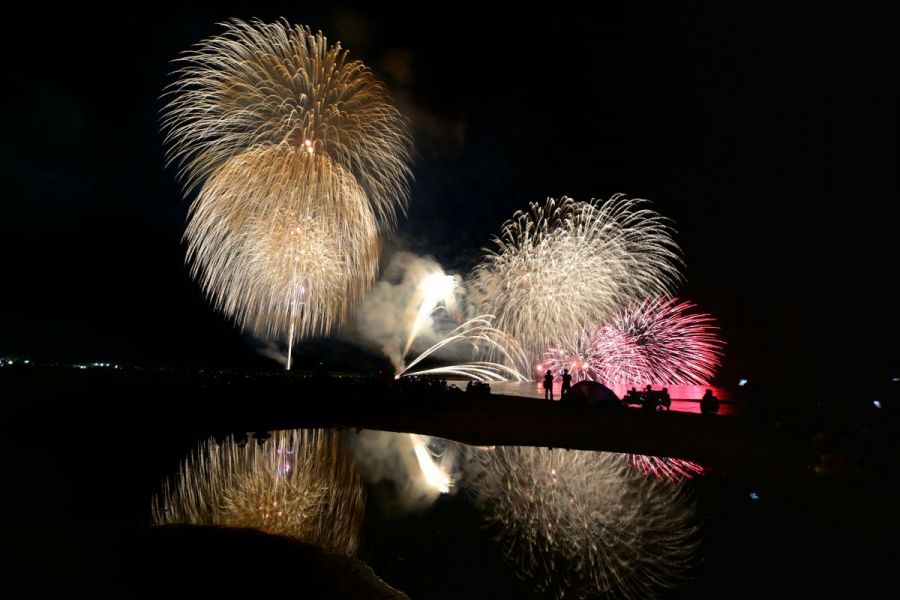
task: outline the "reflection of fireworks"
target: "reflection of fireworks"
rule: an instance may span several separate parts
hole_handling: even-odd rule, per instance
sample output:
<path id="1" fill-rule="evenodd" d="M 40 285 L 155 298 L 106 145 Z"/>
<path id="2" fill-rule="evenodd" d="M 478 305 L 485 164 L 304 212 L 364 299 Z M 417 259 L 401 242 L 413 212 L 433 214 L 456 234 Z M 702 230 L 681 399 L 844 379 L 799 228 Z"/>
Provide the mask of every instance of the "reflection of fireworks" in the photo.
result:
<path id="1" fill-rule="evenodd" d="M 278 431 L 262 444 L 251 442 L 241 447 L 232 438 L 220 445 L 212 441 L 202 444 L 195 454 L 181 464 L 175 485 L 165 485 L 161 497 L 154 500 L 155 522 L 254 528 L 269 533 L 283 535 L 320 546 L 330 551 L 353 555 L 358 548 L 365 503 L 362 481 L 340 434 L 326 430 Z"/>
<path id="2" fill-rule="evenodd" d="M 558 373 L 564 368 L 568 368 L 576 381 L 583 379 L 595 380 L 610 384 L 641 384 L 648 383 L 660 385 L 695 384 L 707 384 L 719 363 L 722 343 L 718 340 L 712 318 L 705 314 L 691 313 L 693 304 L 672 299 L 656 299 L 644 301 L 619 312 L 607 325 L 584 328 L 562 339 L 559 346 L 550 348 L 545 354 L 544 367 Z"/>
<path id="3" fill-rule="evenodd" d="M 591 597 L 602 594 L 621 595 L 627 597 L 650 597 L 666 589 L 673 589 L 687 581 L 696 563 L 699 537 L 692 510 L 684 495 L 686 488 L 643 476 L 629 467 L 615 454 L 526 447 L 499 447 L 490 452 L 480 452 L 480 458 L 471 464 L 467 483 L 490 521 L 500 525 L 499 536 L 509 559 L 518 566 L 521 575 L 535 579 L 542 588 L 554 590 L 558 597 Z"/>
<path id="4" fill-rule="evenodd" d="M 373 280 L 378 254 L 376 236 L 379 226 L 390 225 L 407 200 L 411 142 L 403 119 L 391 104 L 385 89 L 360 61 L 350 61 L 339 45 L 329 46 L 324 35 L 285 23 L 229 22 L 224 34 L 207 39 L 186 55 L 162 119 L 170 161 L 179 163 L 188 188 L 202 185 L 186 233 L 189 259 L 217 307 L 240 324 L 271 335 L 287 335 L 288 339 L 325 332 L 348 315 Z"/>
<path id="5" fill-rule="evenodd" d="M 449 473 L 452 462 L 451 460 L 449 466 L 435 461 L 434 457 L 428 447 L 428 436 L 414 434 L 410 434 L 410 439 L 413 445 L 414 451 L 424 482 L 430 488 L 440 493 L 448 493 L 453 483 L 453 481 Z"/>
<path id="6" fill-rule="evenodd" d="M 370 483 L 374 485 L 389 481 L 391 485 L 381 489 L 379 499 L 388 503 L 390 513 L 398 509 L 403 512 L 421 510 L 431 505 L 440 495 L 452 492 L 456 486 L 454 472 L 459 445 L 442 439 L 423 435 L 369 430 L 364 430 L 351 437 L 353 453 L 362 475 Z"/>
<path id="7" fill-rule="evenodd" d="M 638 469 L 645 475 L 653 475 L 661 479 L 665 478 L 675 482 L 685 479 L 689 479 L 696 475 L 702 474 L 706 471 L 703 466 L 693 462 L 682 459 L 667 457 L 661 457 L 633 454 L 622 454 L 626 461 L 632 466 Z"/>
<path id="8" fill-rule="evenodd" d="M 547 200 L 545 204 L 532 203 L 529 212 L 519 211 L 503 226 L 501 236 L 494 240 L 495 247 L 476 269 L 471 287 L 473 301 L 480 312 L 497 315 L 495 326 L 520 341 L 531 361 L 537 359 L 563 332 L 605 320 L 624 303 L 633 299 L 665 294 L 678 278 L 676 248 L 666 219 L 645 207 L 644 201 L 617 195 L 605 202 L 578 202 L 569 198 Z"/>

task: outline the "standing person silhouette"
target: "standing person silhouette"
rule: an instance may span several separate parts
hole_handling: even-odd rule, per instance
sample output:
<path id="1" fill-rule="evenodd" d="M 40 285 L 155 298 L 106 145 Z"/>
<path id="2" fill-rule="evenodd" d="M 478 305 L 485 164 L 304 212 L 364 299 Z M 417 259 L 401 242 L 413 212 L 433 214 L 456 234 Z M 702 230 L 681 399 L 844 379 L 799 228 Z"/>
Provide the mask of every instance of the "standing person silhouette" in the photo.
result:
<path id="1" fill-rule="evenodd" d="M 562 382 L 560 398 L 561 400 L 569 394 L 571 387 L 571 381 L 572 377 L 569 373 L 567 369 L 563 369 L 562 374 Z"/>
<path id="2" fill-rule="evenodd" d="M 553 376 L 552 372 L 548 369 L 545 374 L 543 381 L 543 385 L 545 393 L 545 400 L 553 400 L 553 391 L 552 387 L 553 383 Z"/>
<path id="3" fill-rule="evenodd" d="M 652 390 L 652 386 L 648 384 L 643 391 L 642 400 L 642 407 L 648 411 L 657 411 L 659 400 L 656 393 Z"/>

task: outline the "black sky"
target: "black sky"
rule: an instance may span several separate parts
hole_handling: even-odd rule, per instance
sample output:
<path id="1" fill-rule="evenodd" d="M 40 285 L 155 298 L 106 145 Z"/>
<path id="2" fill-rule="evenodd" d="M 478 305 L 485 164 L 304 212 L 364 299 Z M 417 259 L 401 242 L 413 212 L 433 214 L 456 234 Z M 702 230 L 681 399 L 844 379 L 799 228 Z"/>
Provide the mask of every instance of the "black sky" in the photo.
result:
<path id="1" fill-rule="evenodd" d="M 469 270 L 489 238 L 515 210 L 548 196 L 606 197 L 616 192 L 652 199 L 659 211 L 675 220 L 687 264 L 683 296 L 717 317 L 728 345 L 721 381 L 744 375 L 777 381 L 814 377 L 850 379 L 899 375 L 895 297 L 897 197 L 897 43 L 887 11 L 820 6 L 776 10 L 718 2 L 676 3 L 654 8 L 602 3 L 591 12 L 554 3 L 522 13 L 455 4 L 409 8 L 304 2 L 270 6 L 257 3 L 207 10 L 156 5 L 111 11 L 8 14 L 4 50 L 4 141 L 1 152 L 5 194 L 0 230 L 3 270 L 0 300 L 0 355 L 26 355 L 38 360 L 108 360 L 134 364 L 235 367 L 272 364 L 258 356 L 239 332 L 210 308 L 184 266 L 181 239 L 187 207 L 171 169 L 165 169 L 158 126 L 160 95 L 178 52 L 221 29 L 215 24 L 230 17 L 286 18 L 322 30 L 376 70 L 414 126 L 418 155 L 408 218 L 401 221 L 394 246 L 434 256 L 449 269 Z"/>

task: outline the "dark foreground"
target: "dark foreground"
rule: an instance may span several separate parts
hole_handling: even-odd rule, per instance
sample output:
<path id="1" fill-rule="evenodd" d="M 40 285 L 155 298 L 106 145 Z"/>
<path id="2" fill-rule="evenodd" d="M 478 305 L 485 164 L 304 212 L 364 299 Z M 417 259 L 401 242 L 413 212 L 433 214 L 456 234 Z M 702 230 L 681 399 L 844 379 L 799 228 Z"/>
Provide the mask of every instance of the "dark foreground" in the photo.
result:
<path id="1" fill-rule="evenodd" d="M 428 514 L 369 518 L 366 536 L 377 541 L 359 555 L 376 573 L 357 561 L 324 555 L 304 545 L 252 532 L 150 527 L 149 500 L 199 438 L 228 433 L 320 426 L 359 427 L 435 435 L 477 445 L 514 444 L 637 452 L 690 458 L 714 469 L 696 482 L 705 532 L 703 563 L 694 582 L 679 592 L 678 597 L 779 596 L 789 592 L 833 597 L 847 591 L 863 597 L 890 581 L 897 557 L 896 436 L 880 430 L 863 459 L 833 442 L 826 453 L 820 449 L 832 432 L 813 440 L 799 424 L 776 425 L 764 419 L 725 419 L 673 414 L 645 414 L 638 410 L 613 411 L 510 397 L 448 393 L 425 386 L 399 388 L 387 381 L 290 378 L 249 374 L 190 374 L 154 371 L 121 373 L 32 370 L 0 378 L 4 487 L 2 517 L 8 583 L 32 591 L 19 597 L 230 597 L 281 591 L 308 598 L 394 597 L 390 585 L 414 597 L 543 597 L 515 581 L 479 549 L 490 544 L 491 531 L 478 532 L 478 522 L 456 497 L 443 497 Z"/>
<path id="2" fill-rule="evenodd" d="M 33 570 L 28 580 L 20 582 L 21 598 L 49 597 L 122 598 L 156 599 L 169 597 L 210 598 L 249 598 L 273 594 L 280 597 L 321 598 L 358 598 L 362 600 L 400 600 L 408 597 L 383 582 L 362 562 L 353 558 L 325 552 L 313 545 L 248 529 L 184 526 L 147 527 L 143 526 L 106 527 L 97 526 L 57 532 L 44 540 L 32 530 L 19 538 L 22 542 L 18 551 L 23 554 Z"/>
<path id="3" fill-rule="evenodd" d="M 649 414 L 634 407 L 617 409 L 547 401 L 525 397 L 463 393 L 458 389 L 407 380 L 286 376 L 282 373 L 200 372 L 189 373 L 154 370 L 111 371 L 33 369 L 0 379 L 9 423 L 16 429 L 29 430 L 50 422 L 71 425 L 68 435 L 85 433 L 77 427 L 87 426 L 89 435 L 103 437 L 117 427 L 132 427 L 139 422 L 141 430 L 161 440 L 176 438 L 202 438 L 237 432 L 257 432 L 310 427 L 346 427 L 426 434 L 474 445 L 526 445 L 633 453 L 684 458 L 734 473 L 769 479 L 803 467 L 805 459 L 796 441 L 749 419 L 711 417 L 674 411 Z"/>

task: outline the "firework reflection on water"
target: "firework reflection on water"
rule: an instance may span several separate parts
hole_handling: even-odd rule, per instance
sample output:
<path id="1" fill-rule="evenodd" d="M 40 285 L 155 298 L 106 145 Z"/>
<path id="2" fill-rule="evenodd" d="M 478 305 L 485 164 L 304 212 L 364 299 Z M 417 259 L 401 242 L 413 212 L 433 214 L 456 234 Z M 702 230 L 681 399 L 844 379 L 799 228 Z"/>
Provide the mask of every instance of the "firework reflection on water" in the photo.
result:
<path id="1" fill-rule="evenodd" d="M 365 494 L 362 481 L 341 433 L 329 430 L 292 430 L 275 432 L 261 444 L 253 440 L 241 445 L 231 437 L 220 443 L 210 440 L 204 442 L 182 463 L 174 480 L 163 484 L 162 493 L 153 502 L 154 521 L 160 524 L 191 524 L 256 529 L 268 533 L 282 535 L 319 546 L 331 552 L 354 555 L 358 549 L 365 508 Z"/>
<path id="2" fill-rule="evenodd" d="M 490 451 L 480 450 L 466 468 L 465 486 L 489 522 L 496 526 L 497 538 L 505 554 L 523 578 L 561 597 L 585 598 L 603 594 L 634 598 L 652 597 L 685 584 L 697 566 L 700 537 L 686 486 L 646 477 L 628 465 L 619 454 L 526 447 L 498 447 Z"/>
<path id="3" fill-rule="evenodd" d="M 365 507 L 364 487 L 353 457 L 370 483 L 393 479 L 400 501 L 407 510 L 424 511 L 442 495 L 459 491 L 478 508 L 495 533 L 499 548 L 520 578 L 559 597 L 652 597 L 683 585 L 692 577 L 697 565 L 700 539 L 688 482 L 678 484 L 641 474 L 618 454 L 528 447 L 475 447 L 425 436 L 368 431 L 353 435 L 352 455 L 341 433 L 325 430 L 279 431 L 263 442 L 205 441 L 182 463 L 176 476 L 154 501 L 154 517 L 157 524 L 184 523 L 230 527 L 247 527 L 312 543 L 330 551 L 353 555 L 359 547 Z"/>

